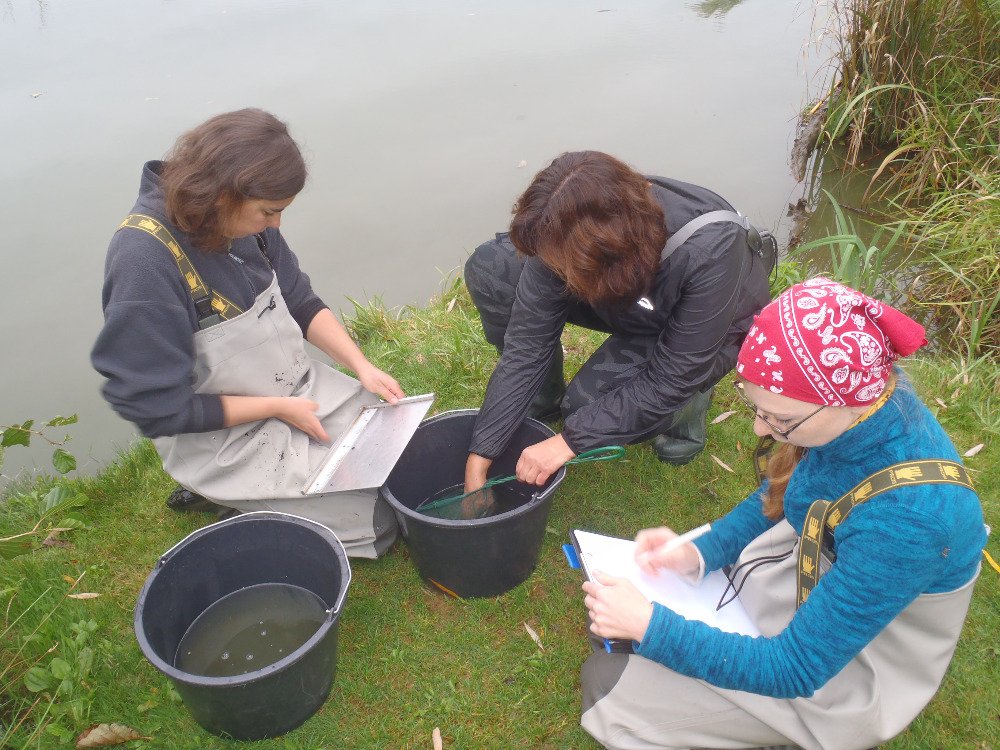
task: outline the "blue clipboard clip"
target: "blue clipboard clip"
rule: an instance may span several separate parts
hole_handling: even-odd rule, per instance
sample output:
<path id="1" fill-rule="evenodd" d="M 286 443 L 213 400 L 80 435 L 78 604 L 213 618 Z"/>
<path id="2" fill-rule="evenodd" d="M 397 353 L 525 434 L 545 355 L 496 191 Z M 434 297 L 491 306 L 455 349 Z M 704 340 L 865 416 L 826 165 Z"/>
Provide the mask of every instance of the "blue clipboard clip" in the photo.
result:
<path id="1" fill-rule="evenodd" d="M 562 549 L 567 560 L 569 567 L 573 569 L 581 569 L 581 564 L 579 558 L 575 549 L 572 544 L 567 543 L 562 545 Z"/>

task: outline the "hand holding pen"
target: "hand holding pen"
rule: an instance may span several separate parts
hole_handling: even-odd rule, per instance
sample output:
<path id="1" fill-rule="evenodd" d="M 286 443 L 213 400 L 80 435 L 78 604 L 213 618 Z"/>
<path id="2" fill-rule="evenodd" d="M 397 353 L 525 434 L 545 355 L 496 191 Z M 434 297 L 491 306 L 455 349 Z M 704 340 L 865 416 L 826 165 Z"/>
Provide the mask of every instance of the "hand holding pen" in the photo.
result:
<path id="1" fill-rule="evenodd" d="M 641 530 L 636 537 L 635 561 L 641 570 L 650 575 L 655 575 L 662 569 L 672 570 L 682 575 L 696 574 L 700 565 L 699 553 L 691 542 L 711 530 L 711 524 L 705 524 L 680 535 L 666 527 Z"/>

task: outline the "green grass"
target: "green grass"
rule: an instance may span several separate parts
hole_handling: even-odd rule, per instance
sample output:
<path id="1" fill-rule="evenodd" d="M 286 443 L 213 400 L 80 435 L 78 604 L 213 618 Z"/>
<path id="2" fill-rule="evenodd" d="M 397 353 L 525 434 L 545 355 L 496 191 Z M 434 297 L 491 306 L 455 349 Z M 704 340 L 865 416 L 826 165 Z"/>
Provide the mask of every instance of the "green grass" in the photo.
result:
<path id="1" fill-rule="evenodd" d="M 433 727 L 441 728 L 447 748 L 596 748 L 579 726 L 579 668 L 588 654 L 579 573 L 567 568 L 560 547 L 573 527 L 629 536 L 642 527 L 664 522 L 681 529 L 721 515 L 752 489 L 750 425 L 738 415 L 710 427 L 708 450 L 686 467 L 667 467 L 657 462 L 648 447 L 632 447 L 623 461 L 572 466 L 555 499 L 537 569 L 527 581 L 502 597 L 457 602 L 423 585 L 402 542 L 380 561 L 354 561 L 353 580 L 341 621 L 338 673 L 332 695 L 314 718 L 282 738 L 251 744 L 224 741 L 200 730 L 177 700 L 168 681 L 141 656 L 132 631 L 132 611 L 138 591 L 159 555 L 212 517 L 171 513 L 162 504 L 171 485 L 149 443 L 142 440 L 97 478 L 73 481 L 92 500 L 81 512 L 90 528 L 72 532 L 72 548 L 43 548 L 0 565 L 0 630 L 48 588 L 33 613 L 54 612 L 25 650 L 30 664 L 70 655 L 70 625 L 91 620 L 98 625 L 90 641 L 95 653 L 92 670 L 70 695 L 78 700 L 76 718 L 59 697 L 43 720 L 74 734 L 92 723 L 120 722 L 153 738 L 128 744 L 133 748 L 430 748 Z M 427 307 L 390 314 L 377 304 L 356 308 L 354 329 L 373 361 L 392 372 L 410 393 L 434 390 L 437 410 L 478 405 L 497 355 L 482 339 L 475 312 L 462 285 L 457 281 Z M 999 656 L 994 630 L 1000 618 L 1000 575 L 985 567 L 956 658 L 936 699 L 906 733 L 884 747 L 893 750 L 1000 747 L 1000 722 L 995 695 Z M 925 360 L 910 367 L 918 387 L 962 451 L 982 441 L 987 447 L 968 461 L 993 527 L 1000 525 L 1000 473 L 995 467 L 999 433 L 987 431 L 977 412 L 987 398 L 999 399 L 996 363 L 980 362 L 970 374 L 941 361 Z M 570 372 L 596 344 L 592 333 L 572 328 L 563 337 Z M 33 721 L 43 717 L 44 698 L 9 747 L 60 747 L 60 740 L 46 730 L 25 742 Z M 36 626 L 30 612 L 0 644 L 0 665 Z M 28 510 L 15 500 L 0 524 L 0 537 L 28 524 Z M 7 682 L 3 720 L 10 721 L 11 699 L 34 700 L 18 681 Z M 84 574 L 75 590 L 102 594 L 91 600 L 62 599 L 72 580 Z M 727 389 L 721 389 L 711 416 L 733 407 Z M 545 650 L 538 649 L 523 627 L 526 621 L 540 635 Z M 711 460 L 712 453 L 737 471 L 730 475 Z M 996 540 L 988 548 L 1000 559 Z"/>

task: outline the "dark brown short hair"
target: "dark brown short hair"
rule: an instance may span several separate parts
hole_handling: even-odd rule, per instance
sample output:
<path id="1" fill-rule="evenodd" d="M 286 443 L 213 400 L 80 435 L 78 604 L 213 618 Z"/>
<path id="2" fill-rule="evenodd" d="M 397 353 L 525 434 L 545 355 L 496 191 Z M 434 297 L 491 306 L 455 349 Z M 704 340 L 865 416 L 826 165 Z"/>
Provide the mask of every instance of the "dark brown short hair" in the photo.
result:
<path id="1" fill-rule="evenodd" d="M 592 151 L 564 153 L 535 176 L 531 184 L 514 205 L 510 236 L 513 244 L 523 255 L 536 256 L 564 280 L 570 292 L 591 305 L 630 304 L 648 292 L 655 277 L 666 236 L 665 220 L 662 209 L 653 196 L 647 179 L 622 162 L 604 153 Z"/>
<path id="2" fill-rule="evenodd" d="M 286 125 L 271 114 L 259 109 L 248 108 L 215 116 L 180 137 L 166 158 L 161 180 L 165 196 L 167 216 L 172 223 L 187 234 L 195 246 L 205 250 L 224 250 L 229 242 L 222 232 L 223 218 L 240 208 L 246 199 L 283 200 L 294 197 L 304 186 L 307 170 L 299 148 L 289 134 Z"/>

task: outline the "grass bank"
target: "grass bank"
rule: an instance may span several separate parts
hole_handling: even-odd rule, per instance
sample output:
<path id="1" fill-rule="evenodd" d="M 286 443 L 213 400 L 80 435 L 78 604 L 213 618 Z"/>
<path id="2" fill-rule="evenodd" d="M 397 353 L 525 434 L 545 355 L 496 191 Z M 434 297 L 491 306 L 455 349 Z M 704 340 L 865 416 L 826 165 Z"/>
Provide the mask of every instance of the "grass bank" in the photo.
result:
<path id="1" fill-rule="evenodd" d="M 380 561 L 353 563 L 354 577 L 342 618 L 338 676 L 331 697 L 313 719 L 282 738 L 252 744 L 256 748 L 430 748 L 432 729 L 441 727 L 445 748 L 596 748 L 579 726 L 579 668 L 588 654 L 579 573 L 566 567 L 560 548 L 570 528 L 581 527 L 628 537 L 641 527 L 664 523 L 683 529 L 722 515 L 753 488 L 751 424 L 738 414 L 710 428 L 708 450 L 686 467 L 667 467 L 657 462 L 647 446 L 630 447 L 624 461 L 574 466 L 556 495 L 537 569 L 525 583 L 501 597 L 457 602 L 421 584 L 402 542 Z M 129 743 L 133 748 L 227 748 L 243 746 L 207 735 L 191 720 L 167 681 L 142 658 L 132 632 L 132 611 L 139 588 L 160 554 L 212 517 L 171 513 L 162 503 L 171 485 L 149 443 L 140 441 L 97 478 L 66 481 L 68 488 L 91 499 L 79 512 L 87 527 L 69 533 L 70 547 L 44 547 L 0 564 L 1 666 L 17 663 L 2 681 L 3 721 L 8 729 L 24 707 L 37 703 L 5 741 L 10 748 L 59 748 L 89 724 L 119 722 L 150 738 Z M 374 303 L 354 310 L 353 330 L 373 360 L 396 375 L 409 392 L 435 391 L 437 410 L 478 405 L 497 355 L 482 339 L 475 310 L 458 282 L 426 307 L 395 314 Z M 957 656 L 937 697 L 908 731 L 884 747 L 899 750 L 1000 747 L 1000 728 L 993 689 L 999 675 L 995 626 L 1000 616 L 1000 577 L 987 567 L 979 581 Z M 970 379 L 945 361 L 923 360 L 909 366 L 918 390 L 948 429 L 960 451 L 982 442 L 987 447 L 968 461 L 994 528 L 1000 524 L 1000 472 L 996 467 L 999 434 L 987 430 L 978 413 L 1000 368 Z M 13 497 L 0 527 L 1 537 L 31 525 L 36 501 L 30 494 Z M 592 334 L 572 327 L 563 338 L 570 373 L 593 347 Z M 58 686 L 30 693 L 18 673 L 33 665 L 50 671 L 58 658 Z M 712 409 L 712 416 L 736 407 L 724 387 Z M 523 626 L 527 623 L 539 634 L 543 648 L 536 645 Z M 69 592 L 99 594 L 96 598 L 66 599 Z M 40 480 L 35 493 L 46 493 L 53 480 Z M 728 472 L 712 459 L 713 454 L 735 471 Z M 989 550 L 1000 559 L 1000 547 L 992 540 Z"/>
<path id="2" fill-rule="evenodd" d="M 831 88 L 821 104 L 827 108 L 822 145 L 844 149 L 849 167 L 874 149 L 882 154 L 868 190 L 888 204 L 893 220 L 886 228 L 890 236 L 900 231 L 898 247 L 907 254 L 909 292 L 914 304 L 922 307 L 947 348 L 971 362 L 1000 352 L 1000 0 L 831 0 L 828 31 L 837 44 Z"/>

